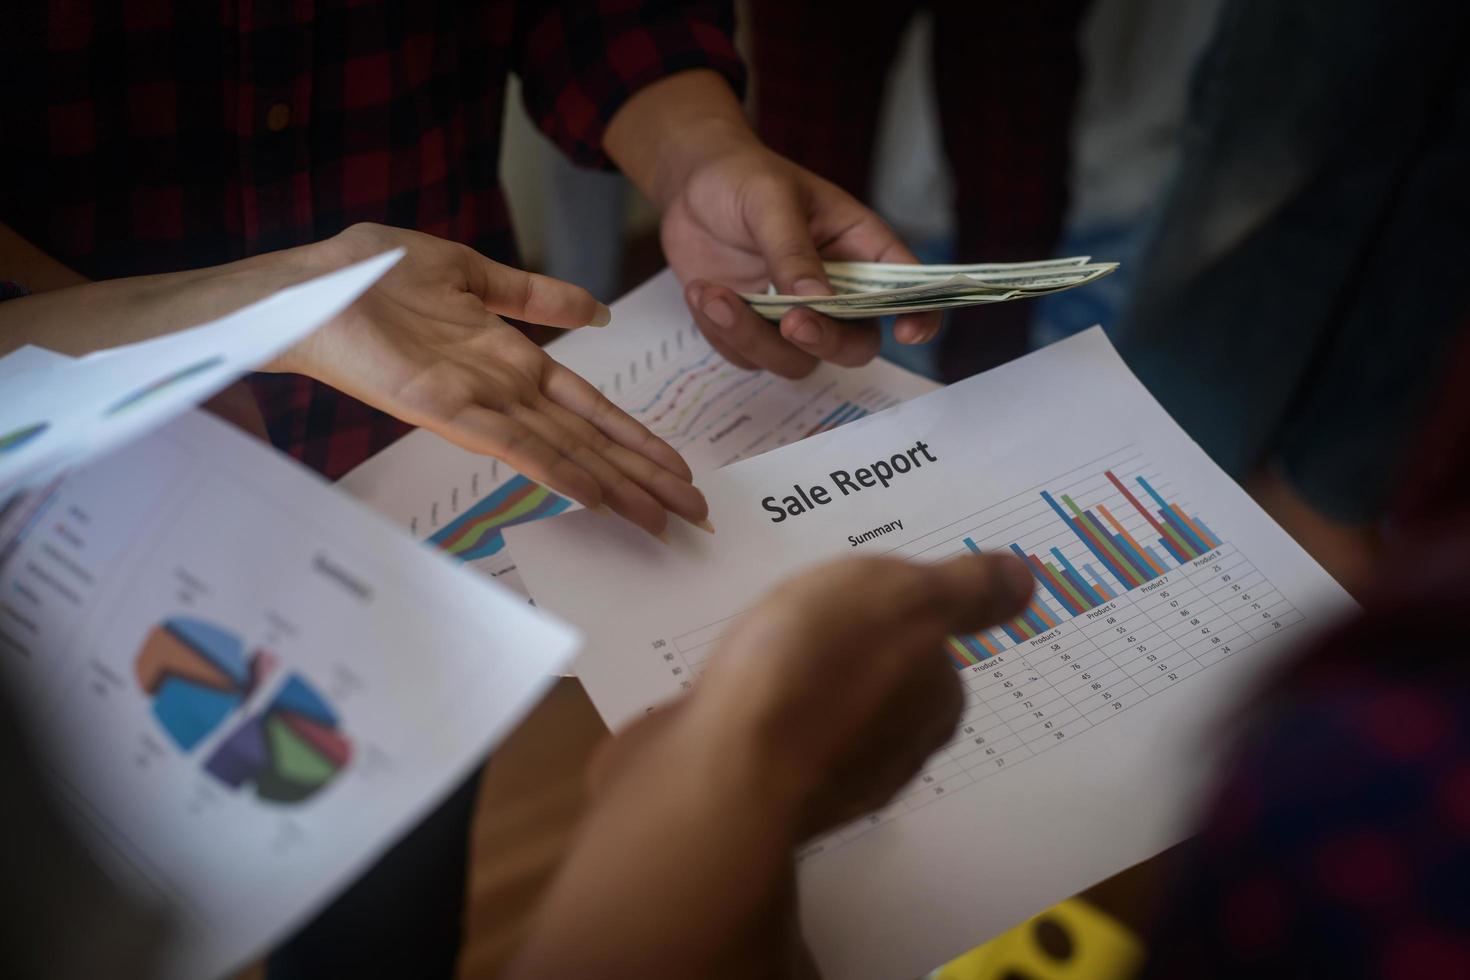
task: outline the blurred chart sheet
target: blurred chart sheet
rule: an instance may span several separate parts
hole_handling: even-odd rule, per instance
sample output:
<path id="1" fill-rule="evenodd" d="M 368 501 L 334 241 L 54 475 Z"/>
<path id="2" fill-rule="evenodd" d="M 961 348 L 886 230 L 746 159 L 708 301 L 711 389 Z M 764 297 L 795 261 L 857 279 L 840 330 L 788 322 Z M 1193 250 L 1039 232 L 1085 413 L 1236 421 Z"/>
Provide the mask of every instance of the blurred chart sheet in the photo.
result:
<path id="1" fill-rule="evenodd" d="M 66 477 L 0 571 L 0 666 L 36 732 L 60 797 L 109 870 L 140 899 L 166 908 L 179 927 L 166 969 L 170 977 L 213 977 L 236 967 L 300 924 L 437 802 L 530 707 L 574 650 L 576 635 L 514 596 L 461 571 L 287 459 L 202 412 L 193 412 Z"/>
<path id="2" fill-rule="evenodd" d="M 948 641 L 946 649 L 969 694 L 955 738 L 889 806 L 809 845 L 801 862 L 803 923 L 827 977 L 914 977 L 1060 900 L 1179 841 L 1214 757 L 1211 725 L 1292 645 L 1353 606 L 1347 595 L 1186 436 L 1128 371 L 1096 328 L 993 371 L 704 478 L 717 535 L 675 527 L 666 546 L 600 514 L 580 512 L 508 532 L 535 601 L 583 629 L 590 638 L 577 671 L 607 723 L 617 726 L 694 683 L 724 634 L 776 581 L 839 555 L 884 554 L 931 562 L 968 551 L 1009 551 L 1027 558 L 1038 584 L 1030 608 L 1013 622 Z"/>
<path id="3" fill-rule="evenodd" d="M 143 435 L 209 397 L 307 335 L 348 306 L 400 259 L 403 250 L 395 250 L 287 288 L 213 321 L 146 340 L 72 358 L 34 347 L 21 348 L 0 360 L 0 498 L 15 490 L 43 483 L 92 454 Z"/>
<path id="4" fill-rule="evenodd" d="M 823 365 L 806 379 L 792 382 L 764 372 L 742 370 L 729 364 L 705 341 L 689 317 L 676 279 L 666 271 L 612 305 L 613 322 L 605 329 L 582 329 L 554 342 L 547 350 L 680 451 L 697 474 L 827 431 L 938 387 L 932 382 L 882 360 L 856 370 Z M 578 508 L 574 503 L 529 480 L 500 462 L 462 450 L 430 433 L 419 430 L 350 472 L 341 482 L 342 488 L 453 556 L 511 588 L 524 591 L 502 533 L 505 528 Z"/>

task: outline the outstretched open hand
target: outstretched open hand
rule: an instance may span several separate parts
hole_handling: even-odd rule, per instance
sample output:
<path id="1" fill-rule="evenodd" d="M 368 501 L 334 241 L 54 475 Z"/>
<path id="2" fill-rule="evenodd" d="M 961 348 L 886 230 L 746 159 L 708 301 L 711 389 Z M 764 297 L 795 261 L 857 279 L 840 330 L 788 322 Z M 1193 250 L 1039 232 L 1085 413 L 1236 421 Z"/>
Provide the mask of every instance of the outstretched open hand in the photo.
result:
<path id="1" fill-rule="evenodd" d="M 469 450 L 499 458 L 529 477 L 589 507 L 604 505 L 651 533 L 661 533 L 670 511 L 698 525 L 707 519 L 707 506 L 686 464 L 676 451 L 500 317 L 565 328 L 607 324 L 609 312 L 581 287 L 494 263 L 468 247 L 415 232 L 360 223 L 320 245 L 322 259 L 337 266 L 402 246 L 406 256 L 345 312 L 279 359 L 271 368 L 305 374 L 406 421 L 424 427 Z"/>

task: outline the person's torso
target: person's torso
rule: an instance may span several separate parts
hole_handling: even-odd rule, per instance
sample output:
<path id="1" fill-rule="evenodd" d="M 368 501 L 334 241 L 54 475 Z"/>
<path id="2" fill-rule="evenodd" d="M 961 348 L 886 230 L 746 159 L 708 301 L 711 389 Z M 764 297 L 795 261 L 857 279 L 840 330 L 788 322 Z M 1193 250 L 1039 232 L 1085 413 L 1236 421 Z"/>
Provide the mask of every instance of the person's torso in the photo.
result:
<path id="1" fill-rule="evenodd" d="M 211 4 L 152 1 L 122 4 L 38 3 L 18 12 L 4 46 L 12 96 L 0 110 L 0 221 L 87 277 L 104 278 L 203 266 L 322 239 L 357 221 L 377 221 L 459 240 L 503 261 L 515 257 L 508 213 L 497 179 L 504 92 L 514 38 L 516 4 L 509 2 L 284 0 L 228 0 Z"/>

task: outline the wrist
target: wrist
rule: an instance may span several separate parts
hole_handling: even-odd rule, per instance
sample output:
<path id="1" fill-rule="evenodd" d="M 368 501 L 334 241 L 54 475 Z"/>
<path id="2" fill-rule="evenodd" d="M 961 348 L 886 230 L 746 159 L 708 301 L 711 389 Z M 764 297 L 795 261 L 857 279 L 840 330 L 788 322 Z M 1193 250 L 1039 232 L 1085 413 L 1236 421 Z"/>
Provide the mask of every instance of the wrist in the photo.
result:
<path id="1" fill-rule="evenodd" d="M 714 161 L 759 148 L 761 144 L 743 120 L 736 122 L 724 119 L 712 118 L 694 121 L 680 128 L 679 132 L 668 141 L 652 172 L 650 185 L 645 192 L 661 213 L 683 192 L 697 173 Z"/>
<path id="2" fill-rule="evenodd" d="M 728 153 L 760 145 L 732 89 L 721 76 L 705 68 L 677 73 L 639 90 L 613 115 L 604 138 L 604 147 L 610 158 L 660 210 L 665 209 L 702 165 Z"/>
<path id="3" fill-rule="evenodd" d="M 774 749 L 742 711 L 731 709 L 735 706 L 710 702 L 701 705 L 696 694 L 686 730 L 674 741 L 693 757 L 685 770 L 696 775 L 696 791 L 706 796 L 711 806 L 720 806 L 765 826 L 773 839 L 786 849 L 795 848 L 803 831 L 814 783 L 784 754 Z"/>

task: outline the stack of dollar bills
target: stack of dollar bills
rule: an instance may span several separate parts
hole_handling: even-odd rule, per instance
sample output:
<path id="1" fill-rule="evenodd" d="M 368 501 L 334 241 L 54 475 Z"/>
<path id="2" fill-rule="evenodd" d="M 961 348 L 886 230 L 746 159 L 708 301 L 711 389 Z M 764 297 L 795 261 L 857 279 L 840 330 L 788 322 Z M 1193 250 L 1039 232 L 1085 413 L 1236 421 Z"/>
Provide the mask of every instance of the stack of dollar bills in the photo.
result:
<path id="1" fill-rule="evenodd" d="M 1089 255 L 1040 261 L 1002 264 L 933 265 L 850 262 L 825 262 L 824 268 L 835 295 L 826 296 L 794 296 L 775 292 L 741 295 L 762 318 L 777 320 L 794 307 L 806 307 L 836 319 L 852 319 L 940 310 L 1033 297 L 1086 285 L 1116 270 L 1118 263 L 1092 262 Z"/>

